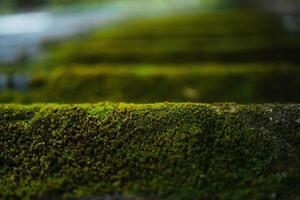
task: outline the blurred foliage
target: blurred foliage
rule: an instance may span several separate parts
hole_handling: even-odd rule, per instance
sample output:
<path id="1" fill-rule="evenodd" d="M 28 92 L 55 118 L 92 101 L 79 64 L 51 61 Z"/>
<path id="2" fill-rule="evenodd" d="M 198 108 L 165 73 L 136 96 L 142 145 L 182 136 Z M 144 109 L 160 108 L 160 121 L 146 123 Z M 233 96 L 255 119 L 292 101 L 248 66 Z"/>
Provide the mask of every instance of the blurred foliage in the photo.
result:
<path id="1" fill-rule="evenodd" d="M 61 102 L 70 103 L 108 101 L 147 102 L 170 101 L 203 101 L 207 102 L 232 101 L 243 103 L 278 102 L 298 103 L 300 99 L 297 89 L 300 85 L 299 74 L 300 34 L 287 32 L 282 23 L 280 16 L 269 13 L 246 10 L 240 11 L 232 10 L 206 13 L 192 13 L 184 15 L 131 20 L 121 24 L 114 24 L 110 27 L 102 28 L 96 32 L 76 37 L 66 41 L 44 41 L 44 48 L 48 51 L 49 55 L 45 61 L 24 69 L 29 70 L 32 76 L 28 82 L 27 91 L 19 91 L 15 88 L 9 88 L 0 93 L 0 102 L 20 102 L 24 103 L 41 102 Z M 204 63 L 217 63 L 207 65 Z"/>
<path id="2" fill-rule="evenodd" d="M 132 102 L 143 103 L 167 101 L 180 102 L 188 101 L 197 102 L 208 102 L 233 101 L 241 103 L 284 102 L 295 103 L 300 101 L 300 95 L 296 90 L 300 84 L 300 68 L 285 64 L 271 64 L 223 65 L 218 64 L 202 65 L 188 65 L 186 64 L 177 66 L 167 65 L 150 66 L 144 65 L 83 66 L 76 66 L 62 67 L 53 71 L 37 72 L 31 79 L 28 84 L 28 91 L 24 92 L 17 91 L 13 88 L 0 94 L 0 102 L 7 102 L 29 103 L 38 102 L 82 103 L 88 102 L 93 103 L 101 101 L 126 102 Z"/>
<path id="3" fill-rule="evenodd" d="M 82 38 L 69 41 L 59 45 L 48 45 L 50 51 L 50 55 L 47 64 L 54 66 L 58 64 L 79 63 L 86 63 L 90 64 L 97 63 L 187 63 L 204 62 L 208 61 L 217 62 L 257 62 L 272 61 L 299 62 L 300 42 L 300 35 L 286 32 L 278 16 L 264 13 L 249 11 L 219 11 L 221 12 L 202 14 L 194 14 L 148 20 L 138 20 L 129 22 L 110 28 L 100 30 L 96 33 Z"/>
<path id="4" fill-rule="evenodd" d="M 21 0 L 1 0 L 0 3 L 0 12 L 4 12 L 33 9 L 42 7 L 61 6 L 70 6 L 79 4 L 83 5 L 85 4 L 86 5 L 91 3 L 114 2 L 122 2 L 122 1 L 129 4 L 135 1 L 143 1 L 141 0 L 133 0 L 129 1 L 123 0 L 111 0 L 113 1 L 105 0 L 25 0 L 27 1 Z M 204 9 L 210 9 L 212 8 L 217 9 L 221 9 L 234 8 L 242 6 L 249 6 L 248 2 L 244 0 L 193 0 L 196 1 L 194 2 L 199 1 L 199 6 Z M 170 0 L 161 0 L 159 1 L 170 3 L 170 6 L 176 6 L 176 1 Z M 156 3 L 160 0 L 155 0 Z M 150 2 L 153 0 L 149 0 Z"/>
<path id="5" fill-rule="evenodd" d="M 6 12 L 22 10 L 28 10 L 42 7 L 53 6 L 57 6 L 74 5 L 80 3 L 97 3 L 102 2 L 107 0 L 1 0 L 0 3 L 0 12 Z"/>

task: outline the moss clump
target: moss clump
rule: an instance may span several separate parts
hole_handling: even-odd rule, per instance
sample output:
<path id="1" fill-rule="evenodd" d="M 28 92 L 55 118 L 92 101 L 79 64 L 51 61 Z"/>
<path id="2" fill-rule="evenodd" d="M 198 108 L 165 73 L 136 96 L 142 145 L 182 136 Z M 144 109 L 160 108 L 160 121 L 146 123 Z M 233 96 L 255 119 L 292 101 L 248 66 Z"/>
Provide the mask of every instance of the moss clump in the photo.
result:
<path id="1" fill-rule="evenodd" d="M 0 199 L 71 199 L 87 196 L 102 196 L 114 193 L 154 199 L 270 199 L 296 199 L 300 197 L 299 189 L 300 173 L 300 105 L 250 105 L 220 104 L 216 105 L 198 104 L 172 104 L 167 103 L 148 105 L 120 104 L 78 105 L 38 105 L 28 106 L 6 105 L 0 106 Z"/>

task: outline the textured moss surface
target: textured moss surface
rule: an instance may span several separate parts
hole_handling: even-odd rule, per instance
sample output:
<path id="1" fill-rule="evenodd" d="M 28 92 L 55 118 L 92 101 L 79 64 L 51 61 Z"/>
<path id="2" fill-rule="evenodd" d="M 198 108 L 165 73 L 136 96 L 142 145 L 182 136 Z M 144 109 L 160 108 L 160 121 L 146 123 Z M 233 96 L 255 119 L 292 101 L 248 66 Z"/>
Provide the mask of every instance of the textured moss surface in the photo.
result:
<path id="1" fill-rule="evenodd" d="M 88 103 L 93 103 L 101 101 L 128 102 L 148 103 L 165 101 L 180 102 L 184 101 L 203 102 L 217 102 L 232 101 L 242 103 L 275 102 L 287 102 L 291 103 L 300 101 L 300 94 L 297 89 L 300 84 L 300 68 L 287 65 L 274 65 L 266 64 L 262 66 L 256 64 L 240 65 L 231 65 L 212 64 L 208 65 L 198 65 L 168 66 L 164 65 L 150 66 L 139 65 L 117 66 L 76 66 L 64 67 L 53 72 L 49 72 L 34 75 L 31 81 L 27 93 L 21 92 L 8 91 L 0 93 L 0 102 L 21 102 L 25 103 L 40 102 Z"/>
<path id="2" fill-rule="evenodd" d="M 151 199 L 296 199 L 300 197 L 299 187 L 300 175 L 300 105 L 246 105 L 224 104 L 213 105 L 203 104 L 171 104 L 167 103 L 147 105 L 121 104 L 103 104 L 92 105 L 34 105 L 30 106 L 10 105 L 0 105 L 0 199 L 72 199 L 85 196 L 101 196 L 109 194 L 116 194 Z"/>

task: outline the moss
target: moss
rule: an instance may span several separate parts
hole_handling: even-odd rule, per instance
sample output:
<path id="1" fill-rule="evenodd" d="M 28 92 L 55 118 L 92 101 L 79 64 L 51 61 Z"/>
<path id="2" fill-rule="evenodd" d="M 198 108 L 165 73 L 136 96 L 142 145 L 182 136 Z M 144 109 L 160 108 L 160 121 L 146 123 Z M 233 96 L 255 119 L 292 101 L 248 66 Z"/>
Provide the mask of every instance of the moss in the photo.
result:
<path id="1" fill-rule="evenodd" d="M 189 103 L 181 104 L 164 103 L 143 105 L 129 104 L 106 104 L 93 105 L 35 105 L 31 106 L 5 105 L 0 106 L 0 199 L 72 199 L 85 196 L 103 196 L 107 194 L 120 194 L 152 199 L 246 199 L 294 199 L 299 198 L 300 164 L 299 160 L 300 150 L 300 107 L 296 105 L 281 105 L 193 104 Z"/>
<path id="2" fill-rule="evenodd" d="M 242 103 L 277 102 L 299 102 L 300 97 L 296 90 L 300 83 L 300 72 L 297 66 L 282 64 L 265 64 L 262 66 L 258 64 L 225 65 L 215 64 L 209 64 L 207 65 L 133 65 L 121 65 L 77 66 L 63 67 L 52 72 L 37 74 L 33 76 L 29 86 L 29 91 L 24 93 L 9 91 L 3 91 L 0 95 L 0 102 L 20 102 L 24 103 L 41 102 L 82 103 L 95 103 L 101 101 L 126 102 L 144 103 L 164 101 L 182 102 L 186 101 L 199 102 L 215 102 L 232 101 Z"/>
<path id="3" fill-rule="evenodd" d="M 182 16 L 164 17 L 152 19 L 131 21 L 117 26 L 99 30 L 99 31 L 86 37 L 69 41 L 59 45 L 53 45 L 49 48 L 50 52 L 50 56 L 48 60 L 50 66 L 57 65 L 57 63 L 83 63 L 87 64 L 98 63 L 195 63 L 211 61 L 216 62 L 259 62 L 272 61 L 299 62 L 299 58 L 298 53 L 300 49 L 299 43 L 300 37 L 295 34 L 287 32 L 282 25 L 281 19 L 277 16 L 267 13 L 263 13 L 243 10 L 245 11 L 231 11 L 196 14 L 191 14 Z"/>
<path id="4" fill-rule="evenodd" d="M 105 104 L 101 106 L 97 106 L 93 109 L 90 109 L 89 113 L 91 117 L 92 116 L 100 119 L 107 117 L 106 116 L 113 111 L 114 107 L 108 104 Z"/>

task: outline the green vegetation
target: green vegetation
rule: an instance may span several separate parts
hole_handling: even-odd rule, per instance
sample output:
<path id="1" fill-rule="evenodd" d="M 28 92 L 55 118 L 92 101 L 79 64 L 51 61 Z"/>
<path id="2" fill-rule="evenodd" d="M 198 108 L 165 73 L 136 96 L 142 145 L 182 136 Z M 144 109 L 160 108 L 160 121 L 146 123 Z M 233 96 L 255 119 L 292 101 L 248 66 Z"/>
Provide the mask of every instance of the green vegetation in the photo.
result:
<path id="1" fill-rule="evenodd" d="M 300 35 L 286 31 L 280 17 L 272 14 L 249 11 L 226 11 L 210 13 L 191 13 L 187 15 L 134 20 L 62 42 L 44 41 L 44 47 L 49 53 L 48 59 L 33 64 L 21 58 L 14 69 L 12 65 L 2 67 L 0 78 L 0 103 L 71 103 L 67 105 L 48 104 L 16 105 L 0 104 L 0 199 L 7 200 L 74 200 L 97 199 L 106 195 L 114 195 L 131 198 L 146 199 L 194 200 L 199 199 L 300 199 L 300 105 L 292 104 L 300 101 L 299 87 L 300 83 Z M 0 2 L 0 12 L 23 8 L 30 9 L 36 6 L 71 4 L 75 1 L 35 1 L 6 0 Z M 229 103 L 209 104 L 187 103 L 130 104 L 116 102 L 150 103 L 167 101 L 183 102 L 291 103 L 286 105 L 280 104 L 242 105 Z M 209 8 L 219 4 L 219 0 L 204 0 Z M 222 6 L 236 5 L 237 0 L 222 1 Z M 108 101 L 111 103 L 70 105 L 74 103 L 93 103 Z"/>
<path id="2" fill-rule="evenodd" d="M 111 2 L 107 0 L 25 0 L 27 1 L 21 0 L 1 0 L 0 3 L 0 12 L 8 12 L 21 10 L 32 9 L 42 7 L 50 7 L 73 6 L 78 6 L 83 5 L 92 4 L 96 3 L 97 4 L 104 2 Z M 245 4 L 246 3 L 240 0 L 199 0 L 199 4 L 202 9 L 226 9 L 234 7 L 238 7 Z M 141 0 L 133 0 L 129 1 L 123 0 L 118 0 L 118 2 L 124 2 L 128 4 L 129 4 L 135 1 L 143 1 Z M 168 1 L 172 7 L 174 2 L 175 2 L 176 5 L 176 1 L 172 1 Z M 164 0 L 155 0 L 155 2 L 160 2 L 158 1 L 164 2 Z"/>
<path id="3" fill-rule="evenodd" d="M 76 105 L 33 105 L 29 106 L 11 105 L 0 105 L 0 199 L 72 199 L 84 196 L 99 196 L 115 193 L 152 199 L 296 199 L 300 197 L 299 187 L 300 175 L 300 105 L 252 105 L 218 104 L 214 105 L 202 104 L 172 104 L 166 103 L 148 105 L 118 104 Z"/>
<path id="4" fill-rule="evenodd" d="M 10 105 L 0 104 L 0 199 L 7 200 L 77 200 L 87 200 L 98 199 L 106 195 L 142 199 L 196 200 L 201 199 L 300 199 L 300 105 L 294 104 L 300 101 L 299 87 L 300 83 L 300 34 L 286 31 L 282 18 L 278 15 L 253 11 L 220 10 L 212 13 L 195 13 L 196 9 L 188 15 L 132 20 L 66 41 L 44 41 L 44 48 L 49 54 L 46 60 L 31 64 L 25 54 L 14 65 L 2 64 L 0 78 L 0 103 L 21 103 L 33 105 Z M 85 4 L 86 0 L 0 0 L 0 12 L 10 12 L 22 9 L 30 9 L 42 6 L 55 6 L 77 3 L 67 11 L 79 11 L 80 3 Z M 247 1 L 227 0 L 203 0 L 205 5 L 203 9 L 246 5 Z M 242 105 L 230 103 L 209 104 L 189 103 L 166 103 L 173 102 L 200 102 L 275 103 Z M 68 103 L 68 105 L 48 104 L 31 104 L 39 102 Z M 116 102 L 148 103 L 167 102 L 156 104 L 129 104 Z M 77 103 L 92 103 L 109 101 L 110 102 L 94 104 L 72 104 Z M 94 0 L 87 1 L 100 3 Z"/>
<path id="5" fill-rule="evenodd" d="M 183 63 L 216 62 L 293 62 L 299 62 L 300 42 L 300 38 L 299 34 L 288 33 L 284 28 L 282 23 L 278 16 L 270 14 L 248 11 L 221 11 L 216 13 L 198 14 L 171 17 L 132 21 L 113 27 L 102 29 L 98 32 L 80 39 L 76 39 L 64 43 L 60 45 L 49 46 L 50 52 L 50 56 L 47 61 L 49 66 L 54 66 L 58 64 L 79 63 L 91 64 L 98 63 Z"/>
<path id="6" fill-rule="evenodd" d="M 168 65 L 150 66 L 142 65 L 84 66 L 78 67 L 74 66 L 58 68 L 52 72 L 47 71 L 34 75 L 28 84 L 28 91 L 24 92 L 19 92 L 11 90 L 7 91 L 3 91 L 0 95 L 0 102 L 19 102 L 23 103 L 44 102 L 79 103 L 106 101 L 120 102 L 157 102 L 166 101 L 181 102 L 185 101 L 202 102 L 212 102 L 233 101 L 242 103 L 279 102 L 299 102 L 300 95 L 296 90 L 300 84 L 300 69 L 291 65 L 279 64 L 265 64 L 264 67 L 255 64 L 239 65 L 228 65 L 208 64 L 206 65 L 181 65 L 175 66 Z"/>
<path id="7" fill-rule="evenodd" d="M 299 102 L 300 96 L 296 89 L 300 86 L 299 66 L 300 38 L 299 34 L 288 33 L 284 28 L 278 16 L 250 11 L 221 11 L 212 13 L 201 14 L 193 13 L 189 15 L 137 20 L 119 25 L 104 28 L 97 32 L 57 44 L 45 42 L 45 48 L 49 50 L 49 56 L 47 60 L 34 66 L 26 65 L 21 73 L 27 70 L 32 72 L 32 77 L 25 92 L 16 91 L 12 88 L 0 93 L 0 102 L 33 103 L 38 102 L 83 103 L 93 103 L 101 101 L 148 103 L 165 101 L 182 102 L 186 101 L 197 102 L 221 102 L 225 101 L 243 103 L 257 103 L 270 102 L 293 103 Z"/>

